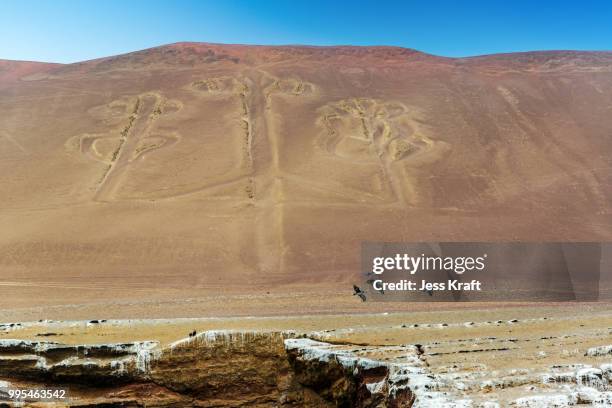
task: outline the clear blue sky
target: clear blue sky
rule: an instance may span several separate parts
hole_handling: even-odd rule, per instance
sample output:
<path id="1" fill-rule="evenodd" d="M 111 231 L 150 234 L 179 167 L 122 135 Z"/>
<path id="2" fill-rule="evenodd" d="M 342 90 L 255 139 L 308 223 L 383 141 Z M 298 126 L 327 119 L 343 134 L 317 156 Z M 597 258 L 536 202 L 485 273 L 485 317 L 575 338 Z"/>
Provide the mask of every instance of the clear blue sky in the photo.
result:
<path id="1" fill-rule="evenodd" d="M 71 62 L 112 55 L 179 41 L 194 41 L 253 44 L 372 45 L 397 45 L 445 56 L 464 56 L 504 52 L 553 49 L 612 50 L 612 1 L 519 0 L 405 1 L 290 1 L 244 1 L 222 0 L 211 1 L 69 0 L 0 0 L 0 58 L 6 59 Z"/>

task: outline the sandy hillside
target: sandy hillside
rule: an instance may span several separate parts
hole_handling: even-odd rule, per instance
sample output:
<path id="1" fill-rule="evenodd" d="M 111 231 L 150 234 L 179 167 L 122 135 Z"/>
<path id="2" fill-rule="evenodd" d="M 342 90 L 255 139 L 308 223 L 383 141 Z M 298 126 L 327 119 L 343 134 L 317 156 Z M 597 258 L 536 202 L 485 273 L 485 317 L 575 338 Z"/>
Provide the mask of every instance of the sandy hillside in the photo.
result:
<path id="1" fill-rule="evenodd" d="M 213 296 L 234 296 L 242 312 L 256 313 L 257 304 L 274 311 L 265 296 L 281 296 L 283 303 L 304 311 L 343 310 L 354 298 L 343 298 L 338 290 L 347 287 L 358 271 L 361 240 L 409 241 L 454 240 L 611 240 L 612 52 L 545 52 L 448 59 L 396 47 L 261 47 L 182 43 L 75 64 L 59 65 L 0 61 L 0 287 L 0 318 L 44 318 L 47 309 L 71 317 L 81 310 L 110 311 L 114 317 L 154 314 L 185 316 L 191 308 L 189 300 L 208 298 L 215 308 L 223 310 L 223 300 Z M 243 295 L 259 296 L 262 302 L 245 302 Z M 323 287 L 316 297 L 307 295 Z"/>

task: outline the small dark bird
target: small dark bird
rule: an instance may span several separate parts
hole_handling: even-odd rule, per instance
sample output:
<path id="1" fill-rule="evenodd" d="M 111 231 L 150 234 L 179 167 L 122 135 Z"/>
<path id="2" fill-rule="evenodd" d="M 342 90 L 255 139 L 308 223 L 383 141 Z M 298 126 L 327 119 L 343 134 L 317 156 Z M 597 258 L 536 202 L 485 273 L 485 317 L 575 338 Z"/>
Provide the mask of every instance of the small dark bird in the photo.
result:
<path id="1" fill-rule="evenodd" d="M 365 292 L 362 289 L 355 285 L 353 285 L 353 287 L 354 291 L 353 296 L 357 295 L 364 303 L 366 300 L 366 296 Z"/>
<path id="2" fill-rule="evenodd" d="M 430 295 L 428 296 L 433 296 L 433 291 L 431 290 L 422 289 L 422 291 L 426 292 L 426 293 Z"/>
<path id="3" fill-rule="evenodd" d="M 194 331 L 189 333 L 189 337 L 195 337 L 197 333 L 195 329 Z"/>

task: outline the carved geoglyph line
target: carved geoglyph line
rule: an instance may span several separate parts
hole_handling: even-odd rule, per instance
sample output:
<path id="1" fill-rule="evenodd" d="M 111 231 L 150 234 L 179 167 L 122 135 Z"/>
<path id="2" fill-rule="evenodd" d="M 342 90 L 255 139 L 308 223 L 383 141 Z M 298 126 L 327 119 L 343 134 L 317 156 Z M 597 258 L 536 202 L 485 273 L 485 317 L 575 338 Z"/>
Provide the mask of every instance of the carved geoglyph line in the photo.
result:
<path id="1" fill-rule="evenodd" d="M 329 104 L 320 109 L 319 123 L 325 129 L 318 141 L 319 146 L 330 155 L 354 163 L 377 163 L 386 182 L 390 187 L 397 203 L 402 206 L 416 203 L 416 195 L 413 181 L 406 171 L 406 167 L 413 163 L 421 163 L 436 160 L 436 153 L 447 148 L 446 143 L 430 138 L 431 131 L 424 123 L 422 112 L 415 108 L 410 108 L 402 104 L 369 98 L 351 98 Z"/>

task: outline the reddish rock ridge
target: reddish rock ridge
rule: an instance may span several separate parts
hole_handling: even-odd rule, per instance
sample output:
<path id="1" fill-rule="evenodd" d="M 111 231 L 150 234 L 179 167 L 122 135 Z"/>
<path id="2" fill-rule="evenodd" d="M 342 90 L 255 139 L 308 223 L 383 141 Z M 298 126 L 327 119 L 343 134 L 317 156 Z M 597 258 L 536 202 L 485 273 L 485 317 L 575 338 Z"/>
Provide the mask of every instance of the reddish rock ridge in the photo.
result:
<path id="1" fill-rule="evenodd" d="M 538 51 L 496 54 L 459 58 L 453 58 L 433 55 L 408 48 L 389 46 L 316 46 L 290 45 L 274 46 L 206 43 L 202 42 L 179 42 L 113 56 L 68 64 L 0 60 L 0 82 L 22 78 L 35 73 L 50 72 L 54 74 L 100 72 L 117 69 L 132 69 L 142 66 L 191 66 L 215 63 L 257 65 L 275 63 L 283 63 L 310 62 L 338 64 L 350 66 L 368 66 L 381 67 L 408 64 L 427 64 L 457 68 L 468 67 L 477 70 L 510 72 L 514 70 L 523 71 L 570 71 L 575 70 L 608 71 L 612 69 L 612 51 L 574 51 L 568 50 Z"/>
<path id="2" fill-rule="evenodd" d="M 47 72 L 62 65 L 63 64 L 40 62 L 6 60 L 0 59 L 0 86 L 20 79 L 35 74 Z"/>

